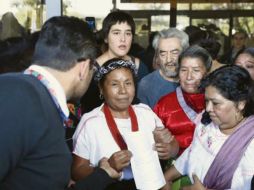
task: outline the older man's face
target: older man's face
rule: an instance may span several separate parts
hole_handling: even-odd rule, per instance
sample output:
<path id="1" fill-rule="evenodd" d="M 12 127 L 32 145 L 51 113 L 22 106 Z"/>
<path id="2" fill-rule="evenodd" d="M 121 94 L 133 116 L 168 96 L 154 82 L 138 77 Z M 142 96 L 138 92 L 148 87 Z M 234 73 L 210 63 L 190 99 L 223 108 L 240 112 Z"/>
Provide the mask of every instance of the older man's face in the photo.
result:
<path id="1" fill-rule="evenodd" d="M 174 78 L 177 76 L 176 67 L 177 69 L 178 59 L 179 55 L 182 50 L 181 44 L 179 39 L 177 38 L 171 38 L 163 39 L 164 38 L 160 39 L 158 47 L 158 56 L 160 68 L 164 77 L 170 78 Z"/>

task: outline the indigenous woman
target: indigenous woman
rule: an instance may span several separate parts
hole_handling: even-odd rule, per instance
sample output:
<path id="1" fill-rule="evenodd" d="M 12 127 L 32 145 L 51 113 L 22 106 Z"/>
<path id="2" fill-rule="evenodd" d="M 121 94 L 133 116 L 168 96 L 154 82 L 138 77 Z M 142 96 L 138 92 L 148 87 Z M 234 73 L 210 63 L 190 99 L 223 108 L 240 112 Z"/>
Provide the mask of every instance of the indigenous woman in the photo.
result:
<path id="1" fill-rule="evenodd" d="M 166 171 L 165 176 L 168 183 L 182 175 L 187 175 L 192 179 L 193 185 L 183 188 L 195 190 L 206 189 L 221 189 L 247 190 L 251 189 L 251 182 L 254 171 L 254 118 L 254 87 L 253 82 L 248 72 L 239 66 L 234 65 L 222 67 L 212 73 L 202 82 L 202 86 L 205 88 L 206 110 L 203 115 L 201 113 L 196 127 L 192 143 L 170 168 Z M 169 187 L 164 189 L 170 189 Z"/>
<path id="2" fill-rule="evenodd" d="M 180 87 L 177 87 L 176 91 L 165 96 L 160 99 L 154 108 L 155 113 L 157 114 L 162 121 L 164 125 L 174 136 L 178 142 L 180 148 L 179 155 L 189 146 L 192 140 L 194 129 L 195 131 L 195 125 L 194 121 L 198 113 L 202 112 L 205 106 L 204 93 L 199 91 L 199 87 L 200 83 L 203 78 L 208 72 L 212 64 L 212 60 L 208 52 L 204 49 L 200 47 L 195 45 L 196 46 L 191 46 L 182 53 L 179 57 L 179 65 L 178 72 Z"/>
<path id="3" fill-rule="evenodd" d="M 135 84 L 134 80 L 136 69 L 134 63 L 121 59 L 109 59 L 100 69 L 94 78 L 99 82 L 100 95 L 104 97 L 105 102 L 100 106 L 83 116 L 81 121 L 74 135 L 74 158 L 72 170 L 72 176 L 74 180 L 82 179 L 93 172 L 99 161 L 103 157 L 107 157 L 111 167 L 117 171 L 122 173 L 121 181 L 110 186 L 109 189 L 136 189 L 133 179 L 132 169 L 130 165 L 130 160 L 133 155 L 127 148 L 124 138 L 127 133 L 138 131 L 145 134 L 144 139 L 146 139 L 151 150 L 153 149 L 154 143 L 160 159 L 166 159 L 176 155 L 178 151 L 178 144 L 168 131 L 163 126 L 160 119 L 156 115 L 149 107 L 143 104 L 131 105 L 135 92 Z M 160 126 L 160 128 L 155 128 Z"/>

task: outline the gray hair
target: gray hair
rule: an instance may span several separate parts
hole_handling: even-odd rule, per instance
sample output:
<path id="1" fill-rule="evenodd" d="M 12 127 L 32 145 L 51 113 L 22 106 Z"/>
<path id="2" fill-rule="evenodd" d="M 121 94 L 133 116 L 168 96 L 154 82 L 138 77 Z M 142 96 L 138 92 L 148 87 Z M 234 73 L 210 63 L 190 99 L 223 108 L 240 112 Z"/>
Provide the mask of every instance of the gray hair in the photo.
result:
<path id="1" fill-rule="evenodd" d="M 180 41 L 182 49 L 183 50 L 187 49 L 189 46 L 189 38 L 187 34 L 186 33 L 175 28 L 168 28 L 170 29 L 166 29 L 162 30 L 156 34 L 154 38 L 153 43 L 152 43 L 155 50 L 158 49 L 159 40 L 162 38 L 164 39 L 171 38 L 178 38 Z"/>
<path id="2" fill-rule="evenodd" d="M 185 50 L 179 55 L 178 62 L 179 63 L 178 65 L 177 72 L 179 73 L 180 68 L 182 63 L 182 60 L 187 57 L 194 58 L 199 58 L 202 62 L 205 67 L 207 72 L 210 71 L 212 64 L 212 58 L 207 50 L 197 45 L 192 45 Z"/>

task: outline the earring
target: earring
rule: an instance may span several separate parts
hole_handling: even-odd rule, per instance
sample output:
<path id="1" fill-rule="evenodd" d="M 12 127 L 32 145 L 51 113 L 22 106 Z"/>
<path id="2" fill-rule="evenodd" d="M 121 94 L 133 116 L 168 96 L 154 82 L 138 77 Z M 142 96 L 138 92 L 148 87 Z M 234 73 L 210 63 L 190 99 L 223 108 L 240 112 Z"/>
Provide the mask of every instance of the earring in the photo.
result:
<path id="1" fill-rule="evenodd" d="M 99 97 L 102 101 L 103 99 L 104 98 L 102 93 L 101 94 L 100 92 Z"/>

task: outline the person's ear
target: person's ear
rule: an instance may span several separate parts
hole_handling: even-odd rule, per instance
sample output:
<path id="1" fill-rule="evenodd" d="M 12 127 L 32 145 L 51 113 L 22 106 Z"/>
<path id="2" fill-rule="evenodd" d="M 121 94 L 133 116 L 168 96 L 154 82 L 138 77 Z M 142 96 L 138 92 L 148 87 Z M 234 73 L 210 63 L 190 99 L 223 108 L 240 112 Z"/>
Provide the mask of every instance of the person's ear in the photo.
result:
<path id="1" fill-rule="evenodd" d="M 245 108 L 246 102 L 247 101 L 240 101 L 237 106 L 237 108 L 241 111 Z"/>
<path id="2" fill-rule="evenodd" d="M 79 67 L 79 79 L 80 81 L 84 80 L 86 76 L 89 72 L 90 68 L 90 59 L 85 59 L 87 60 L 80 61 L 80 63 L 78 63 Z"/>

